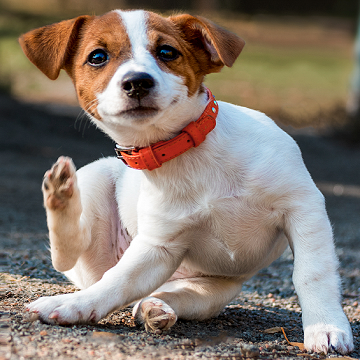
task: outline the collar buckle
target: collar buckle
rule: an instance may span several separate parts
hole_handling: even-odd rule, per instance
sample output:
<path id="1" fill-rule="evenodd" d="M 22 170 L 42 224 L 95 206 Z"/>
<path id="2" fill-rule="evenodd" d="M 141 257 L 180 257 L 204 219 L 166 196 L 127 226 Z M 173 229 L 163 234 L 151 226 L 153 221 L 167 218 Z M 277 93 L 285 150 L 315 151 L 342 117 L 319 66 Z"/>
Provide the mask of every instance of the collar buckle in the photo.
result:
<path id="1" fill-rule="evenodd" d="M 124 164 L 128 166 L 127 162 L 126 161 L 121 153 L 123 152 L 129 155 L 131 155 L 133 150 L 136 150 L 136 147 L 130 146 L 129 147 L 121 146 L 118 144 L 116 144 L 115 151 L 118 159 L 122 160 L 124 163 Z"/>

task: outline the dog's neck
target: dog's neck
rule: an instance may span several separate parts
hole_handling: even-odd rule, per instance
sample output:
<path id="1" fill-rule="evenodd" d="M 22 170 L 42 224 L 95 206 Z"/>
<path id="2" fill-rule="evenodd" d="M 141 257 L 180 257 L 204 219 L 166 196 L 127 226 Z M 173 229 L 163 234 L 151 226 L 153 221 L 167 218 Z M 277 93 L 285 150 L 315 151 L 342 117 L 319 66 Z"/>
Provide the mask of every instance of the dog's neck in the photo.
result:
<path id="1" fill-rule="evenodd" d="M 166 141 L 160 141 L 147 147 L 140 148 L 130 147 L 124 147 L 117 144 L 115 149 L 118 158 L 122 160 L 127 166 L 140 170 L 153 170 L 161 167 L 163 163 L 167 162 L 179 156 L 190 149 L 190 148 L 199 146 L 205 139 L 208 133 L 213 130 L 216 124 L 216 119 L 218 112 L 218 104 L 211 93 L 209 89 L 206 89 L 207 93 L 208 101 L 204 111 L 198 119 L 189 123 L 181 132 L 178 136 Z"/>

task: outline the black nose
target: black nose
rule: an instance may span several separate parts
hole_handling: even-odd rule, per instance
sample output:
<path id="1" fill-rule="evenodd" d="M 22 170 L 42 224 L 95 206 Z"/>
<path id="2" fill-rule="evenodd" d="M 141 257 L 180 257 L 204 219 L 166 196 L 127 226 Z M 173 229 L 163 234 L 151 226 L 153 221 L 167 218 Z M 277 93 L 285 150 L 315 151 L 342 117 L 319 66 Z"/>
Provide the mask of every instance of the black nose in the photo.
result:
<path id="1" fill-rule="evenodd" d="M 123 90 L 129 98 L 136 98 L 139 100 L 143 98 L 149 94 L 150 90 L 155 84 L 154 80 L 149 74 L 142 72 L 130 72 L 124 75 L 121 85 Z"/>

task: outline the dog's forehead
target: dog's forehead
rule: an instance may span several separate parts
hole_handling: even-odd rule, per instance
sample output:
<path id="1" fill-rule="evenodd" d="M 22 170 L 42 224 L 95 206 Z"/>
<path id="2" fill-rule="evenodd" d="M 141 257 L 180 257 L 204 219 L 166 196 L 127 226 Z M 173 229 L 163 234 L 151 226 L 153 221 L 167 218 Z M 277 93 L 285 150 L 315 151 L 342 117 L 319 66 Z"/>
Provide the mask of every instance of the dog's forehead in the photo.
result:
<path id="1" fill-rule="evenodd" d="M 132 47 L 134 52 L 138 49 L 146 47 L 148 42 L 147 35 L 146 13 L 140 9 L 135 11 L 117 11 L 118 14 L 125 28 Z"/>
<path id="2" fill-rule="evenodd" d="M 178 32 L 174 24 L 166 18 L 162 17 L 162 16 L 155 13 L 141 10 L 137 10 L 135 11 L 117 11 L 123 22 L 125 26 L 127 32 L 133 44 L 137 42 L 141 42 L 144 44 L 149 38 L 149 34 L 153 33 L 157 33 L 164 34 L 171 36 L 177 36 Z"/>
<path id="3" fill-rule="evenodd" d="M 116 10 L 95 18 L 87 29 L 86 37 L 86 45 L 90 46 L 95 43 L 100 46 L 106 47 L 117 46 L 124 48 L 130 48 L 134 51 L 149 47 L 157 41 L 159 37 L 166 38 L 177 38 L 178 32 L 174 24 L 167 19 L 155 13 L 140 10 L 126 11 Z"/>

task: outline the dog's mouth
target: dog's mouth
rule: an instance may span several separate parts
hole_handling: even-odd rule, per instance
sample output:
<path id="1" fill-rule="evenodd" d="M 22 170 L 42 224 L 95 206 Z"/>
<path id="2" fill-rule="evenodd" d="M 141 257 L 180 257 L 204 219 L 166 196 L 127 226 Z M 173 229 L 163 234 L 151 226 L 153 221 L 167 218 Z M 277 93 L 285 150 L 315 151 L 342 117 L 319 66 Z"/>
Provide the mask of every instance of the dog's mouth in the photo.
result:
<path id="1" fill-rule="evenodd" d="M 134 118 L 138 118 L 151 117 L 157 114 L 159 110 L 158 108 L 152 107 L 141 106 L 137 106 L 137 107 L 132 108 L 122 111 L 120 115 Z"/>

